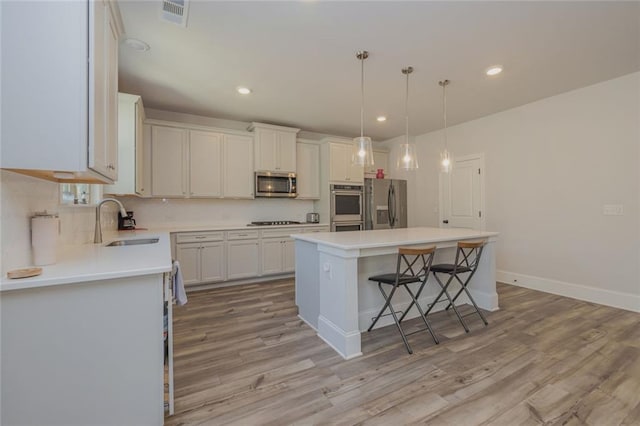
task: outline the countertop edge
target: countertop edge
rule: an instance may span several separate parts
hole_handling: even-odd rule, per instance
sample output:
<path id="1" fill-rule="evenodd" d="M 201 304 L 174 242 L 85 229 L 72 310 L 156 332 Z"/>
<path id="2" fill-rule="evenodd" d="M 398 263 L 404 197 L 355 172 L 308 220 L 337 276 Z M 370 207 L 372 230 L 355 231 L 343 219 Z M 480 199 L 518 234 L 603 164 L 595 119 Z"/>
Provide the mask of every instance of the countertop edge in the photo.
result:
<path id="1" fill-rule="evenodd" d="M 318 234 L 292 234 L 291 238 L 298 240 L 309 242 L 342 250 L 351 250 L 366 249 L 397 246 L 399 244 L 408 244 L 410 245 L 453 241 L 486 238 L 494 238 L 498 236 L 498 232 L 479 231 L 466 236 L 434 237 L 426 238 L 410 238 L 401 242 L 395 241 L 369 243 L 343 244 L 329 241 L 325 241 L 320 238 Z"/>
<path id="2" fill-rule="evenodd" d="M 3 281 L 0 287 L 0 292 L 39 288 L 58 286 L 82 283 L 88 283 L 105 280 L 135 277 L 165 273 L 171 271 L 172 267 L 159 266 L 159 267 L 148 268 L 137 270 L 128 270 L 112 272 L 108 272 L 92 275 L 86 274 L 35 281 L 24 281 L 25 279 L 19 280 Z"/>

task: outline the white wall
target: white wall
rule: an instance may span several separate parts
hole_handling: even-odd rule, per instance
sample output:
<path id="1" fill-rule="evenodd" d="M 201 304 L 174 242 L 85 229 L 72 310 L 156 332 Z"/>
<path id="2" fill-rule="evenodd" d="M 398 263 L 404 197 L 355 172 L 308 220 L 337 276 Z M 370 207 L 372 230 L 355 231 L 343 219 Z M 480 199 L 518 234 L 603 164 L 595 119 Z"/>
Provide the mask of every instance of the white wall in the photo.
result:
<path id="1" fill-rule="evenodd" d="M 449 148 L 454 156 L 485 153 L 485 205 L 486 229 L 500 232 L 497 253 L 498 277 L 503 281 L 551 292 L 640 311 L 640 148 L 640 72 L 559 95 L 449 128 Z M 442 132 L 438 131 L 415 137 L 419 154 L 420 168 L 417 172 L 391 175 L 409 179 L 409 226 L 438 226 L 438 169 L 439 153 L 443 146 Z M 623 204 L 624 216 L 603 216 L 603 204 Z M 391 160 L 393 165 L 399 141 L 393 140 L 386 143 L 392 151 Z M 449 116 L 455 114 L 455 106 L 450 101 Z"/>

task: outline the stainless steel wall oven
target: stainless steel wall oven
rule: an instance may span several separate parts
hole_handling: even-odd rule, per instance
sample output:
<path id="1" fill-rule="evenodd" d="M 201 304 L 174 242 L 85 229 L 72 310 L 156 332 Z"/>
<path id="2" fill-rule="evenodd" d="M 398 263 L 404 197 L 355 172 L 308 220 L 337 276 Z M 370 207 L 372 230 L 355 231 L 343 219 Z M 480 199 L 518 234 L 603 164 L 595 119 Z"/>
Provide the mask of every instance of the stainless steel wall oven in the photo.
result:
<path id="1" fill-rule="evenodd" d="M 357 230 L 353 227 L 360 225 L 360 229 L 364 229 L 363 222 L 364 218 L 363 209 L 363 187 L 358 185 L 339 185 L 335 184 L 330 186 L 330 213 L 331 231 Z"/>

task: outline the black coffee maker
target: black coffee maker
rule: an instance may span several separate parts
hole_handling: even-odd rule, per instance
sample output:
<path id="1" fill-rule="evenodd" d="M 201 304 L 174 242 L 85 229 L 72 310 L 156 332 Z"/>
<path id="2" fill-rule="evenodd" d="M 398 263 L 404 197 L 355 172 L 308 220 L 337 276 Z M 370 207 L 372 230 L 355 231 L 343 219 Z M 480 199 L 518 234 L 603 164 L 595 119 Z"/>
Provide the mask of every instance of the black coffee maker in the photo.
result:
<path id="1" fill-rule="evenodd" d="M 121 213 L 119 211 L 118 214 L 118 230 L 130 230 L 135 229 L 136 223 L 136 222 L 133 218 L 133 211 L 127 211 L 127 216 L 123 217 Z"/>

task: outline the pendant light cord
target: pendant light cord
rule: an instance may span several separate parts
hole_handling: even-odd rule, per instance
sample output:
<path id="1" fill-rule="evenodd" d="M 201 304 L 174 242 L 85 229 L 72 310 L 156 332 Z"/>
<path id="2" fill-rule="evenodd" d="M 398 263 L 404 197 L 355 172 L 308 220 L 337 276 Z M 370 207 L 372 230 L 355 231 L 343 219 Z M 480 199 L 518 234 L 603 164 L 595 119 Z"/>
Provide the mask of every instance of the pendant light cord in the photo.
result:
<path id="1" fill-rule="evenodd" d="M 409 112 L 408 108 L 409 90 L 409 72 L 407 72 L 406 75 L 406 87 L 405 108 L 405 127 L 406 143 L 409 144 Z"/>
<path id="2" fill-rule="evenodd" d="M 361 118 L 361 138 L 364 137 L 364 63 L 365 55 L 363 54 L 361 58 Z"/>
<path id="3" fill-rule="evenodd" d="M 449 81 L 445 80 L 445 84 L 442 85 L 443 89 L 443 115 L 444 127 L 443 134 L 444 132 L 444 137 L 445 151 L 447 148 L 447 112 L 446 91 L 446 87 Z"/>

